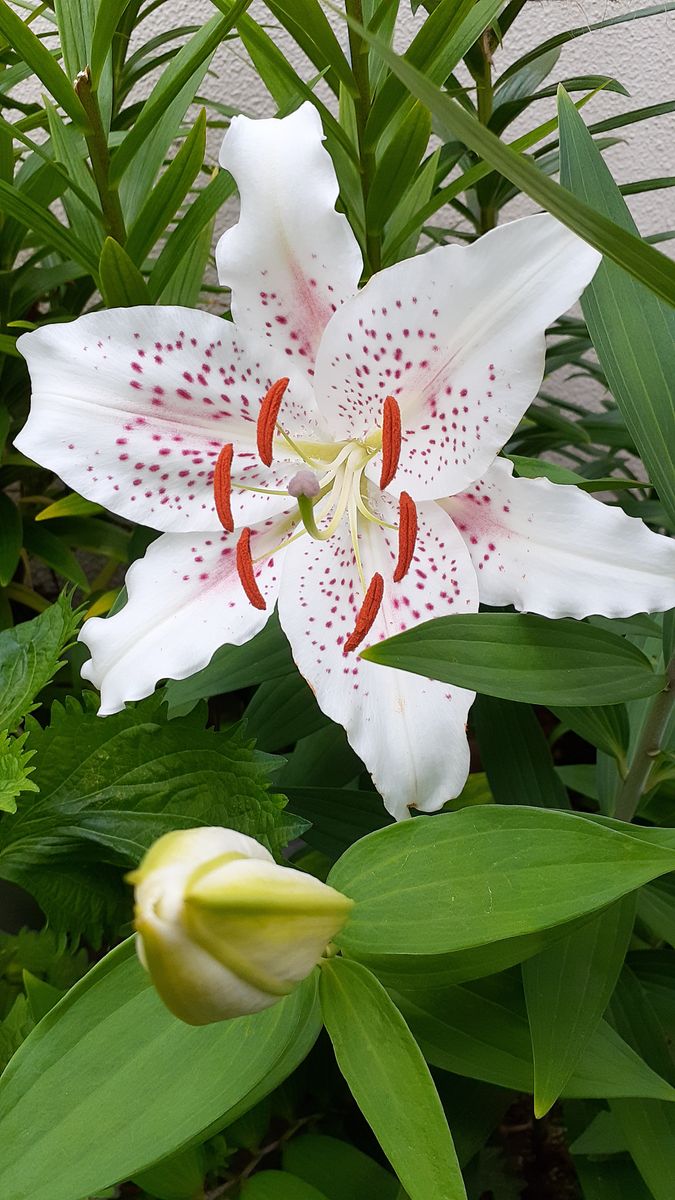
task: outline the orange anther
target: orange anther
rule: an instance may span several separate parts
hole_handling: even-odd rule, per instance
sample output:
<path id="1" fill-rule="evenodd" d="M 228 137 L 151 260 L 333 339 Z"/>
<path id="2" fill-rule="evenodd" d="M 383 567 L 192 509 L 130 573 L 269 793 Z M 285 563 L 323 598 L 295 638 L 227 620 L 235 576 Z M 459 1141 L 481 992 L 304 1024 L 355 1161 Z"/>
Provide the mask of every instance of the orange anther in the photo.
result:
<path id="1" fill-rule="evenodd" d="M 236 565 L 240 580 L 247 597 L 253 607 L 262 610 L 266 609 L 266 602 L 258 586 L 255 578 L 250 546 L 251 532 L 250 528 L 245 528 L 240 535 L 236 549 Z"/>
<path id="2" fill-rule="evenodd" d="M 224 529 L 229 532 L 233 532 L 234 524 L 231 507 L 231 471 L 233 455 L 233 444 L 225 444 L 220 451 L 215 465 L 213 481 L 214 498 L 217 515 Z"/>
<path id="3" fill-rule="evenodd" d="M 398 556 L 397 562 L 393 577 L 394 582 L 398 583 L 403 580 L 409 569 L 415 549 L 418 527 L 417 510 L 414 502 L 408 493 L 404 491 L 400 494 L 399 501 Z"/>
<path id="4" fill-rule="evenodd" d="M 358 647 L 372 628 L 381 606 L 384 593 L 384 581 L 381 573 L 375 573 L 367 589 L 364 600 L 357 616 L 354 630 L 343 645 L 343 654 L 346 655 Z"/>
<path id="5" fill-rule="evenodd" d="M 262 401 L 257 423 L 257 447 L 260 458 L 264 465 L 271 466 L 273 453 L 273 441 L 277 419 L 283 396 L 289 383 L 289 379 L 285 377 L 278 380 L 269 388 Z"/>
<path id="6" fill-rule="evenodd" d="M 401 415 L 398 403 L 392 396 L 387 396 L 384 402 L 382 428 L 382 459 L 380 483 L 380 489 L 386 488 L 395 476 L 399 460 L 401 448 Z"/>

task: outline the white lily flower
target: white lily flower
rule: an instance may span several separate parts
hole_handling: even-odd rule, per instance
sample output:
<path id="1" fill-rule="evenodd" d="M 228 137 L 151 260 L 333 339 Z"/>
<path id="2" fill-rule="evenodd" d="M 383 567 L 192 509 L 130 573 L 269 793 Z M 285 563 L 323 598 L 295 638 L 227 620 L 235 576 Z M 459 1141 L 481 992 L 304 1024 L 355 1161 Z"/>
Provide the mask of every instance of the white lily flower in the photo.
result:
<path id="1" fill-rule="evenodd" d="M 135 887 L 135 920 L 138 955 L 167 1007 L 179 1018 L 196 1026 L 260 1011 L 276 1003 L 311 972 L 334 935 L 342 928 L 354 902 L 305 872 L 278 865 L 265 847 L 251 837 L 218 826 L 169 832 L 152 845 L 137 869 L 127 877 Z"/>
<path id="2" fill-rule="evenodd" d="M 102 311 L 25 335 L 19 342 L 34 380 L 31 417 L 16 443 L 23 452 L 53 469 L 78 492 L 120 514 L 163 532 L 127 575 L 128 604 L 117 616 L 87 621 L 81 636 L 93 654 L 83 673 L 101 689 L 103 715 L 149 694 L 160 678 L 185 678 L 204 666 L 223 643 L 242 644 L 259 632 L 276 604 L 297 664 L 327 716 L 342 724 L 394 817 L 436 809 L 462 789 L 470 763 L 464 728 L 473 693 L 363 661 L 354 651 L 433 617 L 477 610 L 480 599 L 552 616 L 625 615 L 674 605 L 674 546 L 642 524 L 570 487 L 512 477 L 511 465 L 496 457 L 536 395 L 544 370 L 545 328 L 575 302 L 598 266 L 599 254 L 546 214 L 498 227 L 471 245 L 441 247 L 383 270 L 358 292 L 362 256 L 346 219 L 335 210 L 338 186 L 316 110 L 307 103 L 285 120 L 232 120 L 220 162 L 235 176 L 241 196 L 241 220 L 220 239 L 217 255 L 221 283 L 232 288 L 233 324 L 207 313 L 172 307 Z"/>

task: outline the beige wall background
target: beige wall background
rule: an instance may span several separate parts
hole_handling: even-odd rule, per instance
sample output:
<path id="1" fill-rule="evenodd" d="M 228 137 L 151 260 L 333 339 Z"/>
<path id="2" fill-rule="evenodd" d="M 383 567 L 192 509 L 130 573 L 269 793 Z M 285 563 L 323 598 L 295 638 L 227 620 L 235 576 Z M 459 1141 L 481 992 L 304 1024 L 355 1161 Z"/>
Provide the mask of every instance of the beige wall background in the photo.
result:
<path id="1" fill-rule="evenodd" d="M 618 78 L 630 95 L 601 93 L 583 109 L 586 121 L 592 121 L 675 97 L 675 12 L 661 11 L 640 20 L 588 33 L 564 46 L 553 79 L 562 79 L 581 74 L 605 74 Z M 510 63 L 557 32 L 574 27 L 589 27 L 597 22 L 632 11 L 659 6 L 631 0 L 529 0 L 495 56 L 495 74 L 499 74 Z M 607 151 L 606 159 L 619 183 L 675 174 L 675 113 L 620 131 L 623 141 Z M 273 114 L 273 103 L 242 48 L 233 42 L 225 44 L 215 57 L 208 92 L 225 103 L 236 106 L 254 117 Z M 675 227 L 675 189 L 631 197 L 629 203 L 643 235 Z M 170 0 L 142 25 L 143 40 L 167 28 L 199 23 L 214 14 L 210 0 Z M 308 80 L 316 73 L 282 29 L 278 27 L 261 0 L 254 0 L 250 14 L 261 20 L 301 74 Z M 420 24 L 422 13 L 413 16 L 409 0 L 402 0 L 396 46 L 402 52 Z M 531 108 L 526 118 L 512 126 L 512 136 L 553 113 L 553 101 L 541 101 Z M 509 215 L 515 216 L 527 206 L 519 200 Z M 665 243 L 663 249 L 675 255 L 675 243 Z M 336 27 L 343 38 L 342 23 L 337 19 Z"/>

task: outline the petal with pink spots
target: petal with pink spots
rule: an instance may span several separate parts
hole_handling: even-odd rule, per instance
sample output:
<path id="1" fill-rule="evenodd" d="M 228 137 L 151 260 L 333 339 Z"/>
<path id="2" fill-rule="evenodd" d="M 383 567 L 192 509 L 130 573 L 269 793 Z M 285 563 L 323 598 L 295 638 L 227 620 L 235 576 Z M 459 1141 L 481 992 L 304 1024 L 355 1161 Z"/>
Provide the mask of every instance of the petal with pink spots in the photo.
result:
<path id="1" fill-rule="evenodd" d="M 402 416 L 402 445 L 399 465 L 391 490 L 407 489 L 415 499 L 439 498 L 462 490 L 482 474 L 510 436 L 536 394 L 543 376 L 546 326 L 575 302 L 601 260 L 597 253 L 549 215 L 535 215 L 497 228 L 469 246 L 444 246 L 381 271 L 334 315 L 323 337 L 316 364 L 316 400 L 329 426 L 341 436 L 363 437 L 381 425 L 384 398 L 390 394 L 398 401 Z M 380 455 L 367 470 L 374 482 L 380 477 Z"/>
<path id="2" fill-rule="evenodd" d="M 545 479 L 513 478 L 513 464 L 498 458 L 484 477 L 466 492 L 441 502 L 463 536 L 477 572 L 481 601 L 494 606 L 514 605 L 518 609 L 557 618 L 566 616 L 581 618 L 594 614 L 620 618 L 639 612 L 663 611 L 675 605 L 675 542 L 650 531 L 639 519 L 627 516 L 620 508 L 599 502 L 574 486 L 554 484 Z"/>
<path id="3" fill-rule="evenodd" d="M 126 701 L 139 700 L 152 693 L 159 679 L 188 677 L 208 664 L 215 651 L 224 644 L 244 644 L 263 628 L 273 610 L 278 591 L 280 561 L 274 552 L 284 534 L 271 520 L 252 533 L 251 549 L 254 560 L 261 554 L 271 554 L 254 565 L 256 581 L 266 601 L 266 610 L 254 608 L 244 592 L 236 567 L 236 536 L 221 532 L 201 537 L 190 533 L 162 535 L 151 544 L 144 557 L 133 564 L 125 577 L 129 601 L 121 611 L 108 619 L 92 618 L 84 623 L 80 636 L 93 656 L 81 671 L 101 692 L 101 716 L 122 710 Z"/>
<path id="4" fill-rule="evenodd" d="M 317 110 L 308 102 L 284 119 L 251 120 L 242 116 L 235 117 L 223 142 L 220 162 L 235 177 L 241 197 L 240 222 L 222 235 L 216 253 L 220 282 L 232 288 L 232 309 L 236 324 L 262 337 L 289 360 L 313 373 L 313 364 L 324 327 L 337 308 L 356 291 L 362 270 L 361 252 L 345 216 L 335 211 L 339 187 L 330 157 L 322 143 L 323 133 Z"/>
<path id="5" fill-rule="evenodd" d="M 220 529 L 213 499 L 213 471 L 220 449 L 227 442 L 234 443 L 233 482 L 282 490 L 298 467 L 298 458 L 286 447 L 270 472 L 261 465 L 256 448 L 256 422 L 261 400 L 269 385 L 287 369 L 267 348 L 242 335 L 231 323 L 210 314 L 182 308 L 140 307 L 87 314 L 70 323 L 46 326 L 21 338 L 20 347 L 28 362 L 33 388 L 30 418 L 15 443 L 22 452 L 57 472 L 64 481 L 86 497 L 129 519 L 163 531 Z M 283 418 L 287 430 L 299 438 L 317 435 L 313 392 L 300 372 L 293 377 L 284 397 Z M 265 496 L 233 488 L 232 508 L 236 524 L 252 524 L 288 506 L 287 497 Z"/>
<path id="6" fill-rule="evenodd" d="M 298 667 L 311 686 L 324 713 L 344 726 L 350 743 L 366 764 L 389 812 L 399 819 L 407 815 L 411 807 L 433 812 L 462 790 L 470 765 L 465 726 L 473 693 L 359 659 L 358 651 L 344 656 L 343 643 L 352 631 L 363 597 L 347 523 L 326 543 L 302 537 L 284 552 L 278 613 Z M 476 612 L 478 605 L 476 576 L 463 542 L 441 509 L 431 502 L 419 506 L 419 535 L 410 571 L 400 584 L 391 582 L 398 551 L 396 532 L 373 525 L 360 530 L 359 547 L 367 579 L 378 570 L 386 580 L 383 605 L 362 649 L 428 619 L 457 612 Z M 396 505 L 370 492 L 369 504 L 382 504 L 381 512 L 392 524 L 396 519 Z"/>

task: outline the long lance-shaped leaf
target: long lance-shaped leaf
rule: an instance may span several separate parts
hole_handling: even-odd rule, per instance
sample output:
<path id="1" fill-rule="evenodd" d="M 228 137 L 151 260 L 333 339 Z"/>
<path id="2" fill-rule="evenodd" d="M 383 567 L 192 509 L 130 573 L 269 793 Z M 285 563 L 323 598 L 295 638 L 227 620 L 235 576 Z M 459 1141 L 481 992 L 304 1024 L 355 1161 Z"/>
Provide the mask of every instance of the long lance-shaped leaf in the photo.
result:
<path id="1" fill-rule="evenodd" d="M 77 125 L 82 128 L 86 128 L 88 123 L 84 110 L 75 92 L 72 84 L 53 56 L 33 32 L 9 6 L 6 0 L 0 0 L 0 31 L 11 45 L 34 72 L 54 98 Z"/>
<path id="2" fill-rule="evenodd" d="M 114 34 L 121 18 L 129 4 L 130 0 L 104 0 L 98 10 L 92 41 L 90 66 L 93 87 L 97 88 L 101 77 L 106 59 L 111 47 Z"/>
<path id="3" fill-rule="evenodd" d="M 141 265 L 146 254 L 150 251 L 169 225 L 186 196 L 203 164 L 206 141 L 206 114 L 203 108 L 192 129 L 167 169 L 152 190 L 130 230 L 125 249 L 132 260 Z"/>
<path id="4" fill-rule="evenodd" d="M 600 214 L 542 173 L 528 158 L 519 154 L 502 142 L 456 101 L 430 82 L 412 65 L 389 49 L 381 39 L 350 18 L 346 18 L 372 46 L 415 97 L 427 105 L 444 133 L 461 141 L 559 220 L 670 304 L 675 306 L 675 263 L 643 241 Z"/>
<path id="5" fill-rule="evenodd" d="M 582 306 L 592 340 L 610 387 L 652 480 L 670 516 L 675 520 L 675 381 L 672 370 L 672 358 L 675 341 L 675 312 L 610 262 L 603 262 L 583 299 Z M 637 230 L 630 213 L 590 134 L 565 93 L 561 91 L 559 102 L 561 153 L 561 178 L 575 193 L 631 232 Z"/>
<path id="6" fill-rule="evenodd" d="M 192 245 L 212 219 L 225 201 L 234 194 L 235 186 L 232 176 L 227 171 L 219 171 L 201 192 L 168 238 L 157 259 L 148 280 L 149 289 L 153 302 L 157 301 Z"/>
<path id="7" fill-rule="evenodd" d="M 133 159 L 151 134 L 156 123 L 171 102 L 205 61 L 211 56 L 238 19 L 249 6 L 251 0 L 239 0 L 235 3 L 226 3 L 221 0 L 222 7 L 230 9 L 225 17 L 214 17 L 178 52 L 171 65 L 162 75 L 142 109 L 132 128 L 112 158 L 110 175 L 112 184 L 118 183 Z"/>
<path id="8" fill-rule="evenodd" d="M 73 258 L 95 276 L 97 270 L 97 261 L 91 250 L 57 220 L 49 210 L 43 208 L 33 200 L 5 182 L 0 180 L 0 211 L 9 215 L 26 227 L 31 229 L 47 242 L 54 250 L 68 258 Z"/>

